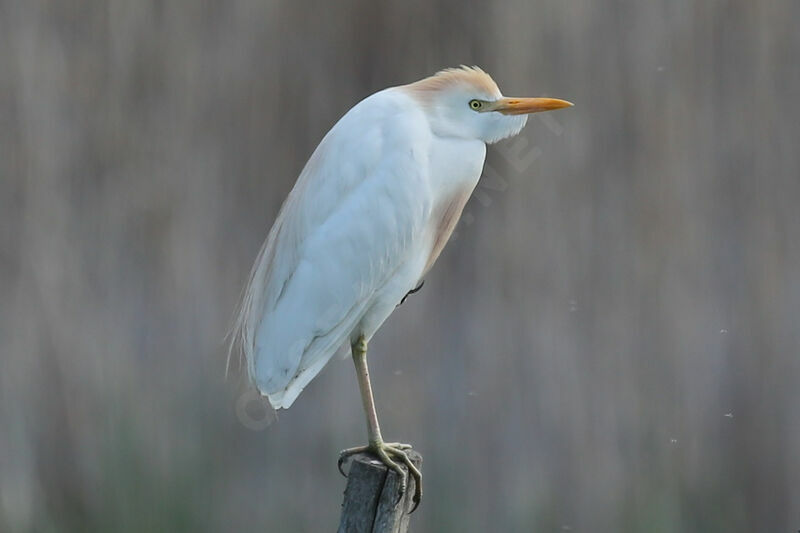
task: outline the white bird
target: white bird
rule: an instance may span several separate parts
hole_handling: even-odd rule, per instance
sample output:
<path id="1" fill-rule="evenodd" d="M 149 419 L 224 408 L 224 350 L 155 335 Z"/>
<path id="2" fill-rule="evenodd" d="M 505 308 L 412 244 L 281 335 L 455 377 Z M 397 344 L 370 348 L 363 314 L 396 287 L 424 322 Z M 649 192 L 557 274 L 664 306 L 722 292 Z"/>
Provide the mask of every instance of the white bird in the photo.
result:
<path id="1" fill-rule="evenodd" d="M 394 459 L 404 462 L 416 481 L 415 504 L 421 496 L 420 473 L 407 456 L 408 445 L 384 442 L 379 427 L 366 363 L 367 343 L 404 297 L 418 286 L 445 246 L 481 174 L 488 144 L 516 135 L 526 123 L 527 114 L 571 106 L 570 102 L 548 98 L 504 98 L 493 79 L 478 67 L 462 67 L 442 71 L 414 83 L 382 90 L 364 99 L 347 112 L 323 138 L 297 179 L 255 261 L 232 331 L 233 344 L 238 344 L 246 359 L 249 377 L 275 409 L 288 408 L 340 347 L 350 344 L 367 421 L 369 445 L 343 451 L 339 461 L 358 451 L 370 451 L 401 476 L 405 488 L 407 477 Z"/>

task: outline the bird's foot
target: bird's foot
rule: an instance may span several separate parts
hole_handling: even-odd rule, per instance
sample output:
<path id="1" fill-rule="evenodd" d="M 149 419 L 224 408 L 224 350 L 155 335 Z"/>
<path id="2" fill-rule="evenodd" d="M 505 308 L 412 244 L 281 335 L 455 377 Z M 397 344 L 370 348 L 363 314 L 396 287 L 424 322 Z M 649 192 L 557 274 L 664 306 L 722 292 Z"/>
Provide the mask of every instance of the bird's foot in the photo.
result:
<path id="1" fill-rule="evenodd" d="M 412 450 L 412 445 L 401 443 L 392 443 L 376 442 L 369 445 L 345 449 L 340 454 L 337 467 L 343 476 L 347 477 L 342 468 L 348 457 L 360 453 L 369 453 L 374 455 L 389 468 L 395 471 L 401 480 L 399 500 L 401 500 L 407 489 L 409 472 L 415 481 L 415 490 L 413 498 L 413 506 L 410 512 L 414 511 L 421 501 L 422 493 L 421 472 L 412 462 L 406 450 Z M 407 467 L 408 472 L 397 463 L 396 458 Z"/>

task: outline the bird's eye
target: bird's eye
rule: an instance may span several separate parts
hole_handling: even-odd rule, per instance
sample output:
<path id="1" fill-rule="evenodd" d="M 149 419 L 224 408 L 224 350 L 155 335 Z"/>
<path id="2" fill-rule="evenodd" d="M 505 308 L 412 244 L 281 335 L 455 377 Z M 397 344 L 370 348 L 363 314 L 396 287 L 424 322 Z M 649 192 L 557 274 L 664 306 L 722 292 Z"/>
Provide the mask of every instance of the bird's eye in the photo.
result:
<path id="1" fill-rule="evenodd" d="M 479 110 L 483 107 L 483 103 L 482 101 L 473 99 L 469 102 L 469 106 L 474 110 Z"/>

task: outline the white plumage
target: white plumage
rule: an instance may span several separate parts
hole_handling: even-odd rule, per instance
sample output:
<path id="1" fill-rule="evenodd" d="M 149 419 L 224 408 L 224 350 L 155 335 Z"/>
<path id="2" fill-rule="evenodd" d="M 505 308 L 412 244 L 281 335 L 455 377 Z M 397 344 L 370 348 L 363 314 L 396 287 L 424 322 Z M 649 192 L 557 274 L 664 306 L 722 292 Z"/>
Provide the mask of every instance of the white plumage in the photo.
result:
<path id="1" fill-rule="evenodd" d="M 287 408 L 341 346 L 355 343 L 361 336 L 368 341 L 408 291 L 415 289 L 446 243 L 480 176 L 487 144 L 518 133 L 525 123 L 526 113 L 564 107 L 569 103 L 551 99 L 504 99 L 493 80 L 478 68 L 449 69 L 410 85 L 383 90 L 358 103 L 335 124 L 313 153 L 284 204 L 254 265 L 233 330 L 233 340 L 241 346 L 251 379 L 275 408 Z"/>

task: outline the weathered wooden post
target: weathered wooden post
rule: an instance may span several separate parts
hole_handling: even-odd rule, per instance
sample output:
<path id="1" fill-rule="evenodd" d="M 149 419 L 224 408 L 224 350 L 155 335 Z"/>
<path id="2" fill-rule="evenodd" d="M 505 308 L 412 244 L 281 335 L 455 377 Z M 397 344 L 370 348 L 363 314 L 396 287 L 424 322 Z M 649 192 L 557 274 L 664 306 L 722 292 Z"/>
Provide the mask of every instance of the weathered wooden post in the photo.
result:
<path id="1" fill-rule="evenodd" d="M 338 533 L 405 533 L 408 528 L 410 513 L 413 507 L 412 499 L 416 489 L 413 477 L 408 475 L 408 487 L 404 495 L 400 496 L 400 478 L 396 472 L 387 468 L 384 464 L 370 454 L 361 453 L 352 455 Z M 422 457 L 416 451 L 408 450 L 408 454 L 413 464 L 419 468 L 422 462 Z M 401 468 L 407 468 L 401 463 Z"/>

